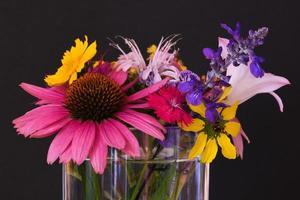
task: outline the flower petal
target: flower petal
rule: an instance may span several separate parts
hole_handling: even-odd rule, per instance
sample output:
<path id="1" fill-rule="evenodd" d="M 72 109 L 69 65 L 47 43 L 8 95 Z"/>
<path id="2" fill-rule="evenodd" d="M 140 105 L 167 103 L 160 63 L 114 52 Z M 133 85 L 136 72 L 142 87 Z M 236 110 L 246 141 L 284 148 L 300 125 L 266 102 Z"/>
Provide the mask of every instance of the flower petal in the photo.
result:
<path id="1" fill-rule="evenodd" d="M 112 70 L 109 74 L 108 76 L 116 82 L 121 86 L 122 85 L 126 82 L 128 76 L 127 72 L 120 70 L 121 71 Z"/>
<path id="2" fill-rule="evenodd" d="M 51 143 L 50 147 L 49 147 L 47 159 L 48 164 L 50 164 L 54 163 L 57 158 L 65 151 L 70 144 L 73 138 L 75 130 L 81 125 L 78 122 L 74 121 L 72 122 L 71 122 L 62 129 L 55 137 Z"/>
<path id="3" fill-rule="evenodd" d="M 148 87 L 133 94 L 129 96 L 128 95 L 127 101 L 130 102 L 135 101 L 139 99 L 143 98 L 155 92 L 165 85 L 169 80 L 169 78 L 167 78 L 163 79 L 163 80 Z"/>
<path id="4" fill-rule="evenodd" d="M 185 123 L 178 124 L 180 128 L 184 130 L 184 131 L 191 132 L 198 132 L 202 130 L 203 130 L 205 123 L 205 122 L 198 118 L 194 118 L 191 124 L 187 125 L 183 124 Z"/>
<path id="5" fill-rule="evenodd" d="M 37 98 L 44 101 L 44 103 L 54 103 L 54 104 L 63 102 L 64 100 L 64 95 L 60 93 L 53 89 L 49 88 L 44 88 L 29 84 L 25 83 L 21 83 L 20 86 L 20 87 L 28 93 Z"/>
<path id="6" fill-rule="evenodd" d="M 236 137 L 240 131 L 241 127 L 240 123 L 232 121 L 229 122 L 228 121 L 225 125 L 225 128 L 224 129 L 226 132 L 234 137 Z"/>
<path id="7" fill-rule="evenodd" d="M 207 134 L 204 133 L 204 132 L 200 132 L 202 133 L 199 133 L 195 144 L 191 150 L 189 154 L 189 159 L 193 159 L 202 153 L 207 142 Z"/>
<path id="8" fill-rule="evenodd" d="M 209 139 L 203 152 L 201 155 L 201 162 L 206 163 L 206 164 L 210 163 L 215 159 L 218 149 L 218 147 L 215 139 L 213 138 L 211 139 Z"/>
<path id="9" fill-rule="evenodd" d="M 162 132 L 156 127 L 151 124 L 149 124 L 143 120 L 133 115 L 127 113 L 121 112 L 119 112 L 114 115 L 117 117 L 121 120 L 140 130 L 145 133 L 154 137 L 155 138 L 162 140 L 164 140 L 164 136 Z"/>
<path id="10" fill-rule="evenodd" d="M 105 143 L 109 146 L 119 149 L 123 149 L 125 146 L 125 139 L 119 130 L 114 125 L 110 120 L 103 120 L 100 126 L 98 126 L 98 130 L 99 130 Z"/>
<path id="11" fill-rule="evenodd" d="M 236 149 L 232 143 L 231 142 L 228 136 L 224 134 L 220 134 L 219 138 L 218 136 L 217 139 L 218 143 L 220 146 L 221 147 L 223 156 L 229 159 L 235 159 L 236 157 Z"/>
<path id="12" fill-rule="evenodd" d="M 83 122 L 79 127 L 74 133 L 74 136 L 72 142 L 72 157 L 74 162 L 79 165 L 82 164 L 89 154 L 90 150 L 91 149 L 94 142 L 95 134 L 96 131 L 94 122 Z"/>
<path id="13" fill-rule="evenodd" d="M 55 122 L 52 124 L 46 127 L 35 132 L 31 135 L 30 134 L 30 138 L 42 138 L 47 137 L 53 134 L 60 129 L 70 122 L 72 120 L 68 115 L 67 117 Z"/>
<path id="14" fill-rule="evenodd" d="M 225 103 L 231 105 L 237 101 L 241 104 L 257 94 L 262 93 L 269 93 L 274 91 L 278 89 L 283 86 L 290 84 L 290 83 L 286 78 L 279 76 L 274 75 L 270 73 L 266 73 L 263 77 L 259 78 L 255 78 L 251 73 L 248 66 L 244 65 L 240 65 L 239 67 L 229 66 L 226 74 L 231 76 L 229 83 L 232 85 L 232 90 L 225 101 Z M 281 101 L 278 101 L 281 108 Z M 278 100 L 278 98 L 275 99 Z"/>
<path id="15" fill-rule="evenodd" d="M 146 122 L 149 124 L 150 124 L 163 131 L 163 132 L 167 132 L 166 131 L 165 127 L 160 124 L 162 123 L 159 123 L 156 119 L 151 116 L 150 115 L 139 112 L 137 112 L 131 109 L 124 109 L 123 112 L 126 113 L 130 114 L 131 115 L 135 115 L 133 116 L 137 117 Z"/>
<path id="16" fill-rule="evenodd" d="M 124 137 L 126 141 L 126 143 L 125 147 L 121 150 L 123 151 L 127 154 L 133 157 L 139 157 L 140 155 L 139 144 L 136 138 L 130 130 L 124 125 L 118 121 L 113 119 L 109 119 L 120 132 Z"/>
<path id="17" fill-rule="evenodd" d="M 206 110 L 205 106 L 202 102 L 200 105 L 195 106 L 191 104 L 188 104 L 191 110 L 199 114 L 203 117 L 205 118 L 205 114 Z"/>
<path id="18" fill-rule="evenodd" d="M 102 174 L 104 171 L 106 167 L 107 163 L 107 156 L 108 148 L 106 144 L 105 144 L 101 134 L 100 134 L 98 130 L 96 130 L 95 141 L 93 146 L 90 152 L 89 157 L 91 161 L 92 166 L 96 173 Z"/>
<path id="19" fill-rule="evenodd" d="M 224 120 L 233 120 L 231 119 L 235 118 L 237 109 L 238 107 L 238 102 L 236 102 L 231 106 L 227 107 L 222 110 L 221 114 Z"/>

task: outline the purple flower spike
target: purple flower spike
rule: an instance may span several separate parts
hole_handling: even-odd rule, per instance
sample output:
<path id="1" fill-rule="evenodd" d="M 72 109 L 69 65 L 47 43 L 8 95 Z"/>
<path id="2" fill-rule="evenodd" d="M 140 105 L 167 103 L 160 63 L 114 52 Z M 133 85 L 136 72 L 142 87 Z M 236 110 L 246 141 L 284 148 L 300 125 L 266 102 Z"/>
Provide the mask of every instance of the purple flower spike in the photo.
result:
<path id="1" fill-rule="evenodd" d="M 231 28 L 226 24 L 222 23 L 221 26 L 221 27 L 227 31 L 228 33 L 234 37 L 234 39 L 238 40 L 240 37 L 240 33 L 241 27 L 239 22 L 237 22 L 236 25 L 236 29 L 234 30 Z"/>

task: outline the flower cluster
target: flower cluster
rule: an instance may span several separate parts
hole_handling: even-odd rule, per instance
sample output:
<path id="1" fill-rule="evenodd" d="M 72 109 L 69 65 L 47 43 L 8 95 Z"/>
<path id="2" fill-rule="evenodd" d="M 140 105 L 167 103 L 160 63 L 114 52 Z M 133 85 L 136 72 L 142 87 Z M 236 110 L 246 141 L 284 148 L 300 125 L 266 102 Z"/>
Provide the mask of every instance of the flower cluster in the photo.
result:
<path id="1" fill-rule="evenodd" d="M 223 156 L 229 159 L 234 159 L 238 156 L 243 157 L 243 138 L 248 139 L 241 127 L 240 123 L 236 116 L 237 109 L 240 104 L 259 93 L 269 93 L 275 97 L 282 111 L 284 107 L 280 98 L 274 91 L 289 83 L 288 79 L 265 72 L 260 66 L 263 59 L 254 53 L 254 48 L 261 45 L 268 31 L 266 27 L 250 32 L 246 38 L 242 37 L 240 33 L 240 24 L 237 23 L 235 30 L 224 24 L 220 25 L 231 35 L 231 39 L 219 38 L 219 48 L 215 51 L 210 48 L 203 48 L 204 57 L 210 60 L 210 67 L 206 75 L 201 76 L 187 69 L 179 58 L 179 50 L 175 48 L 178 36 L 174 35 L 161 39 L 158 45 L 153 45 L 148 48 L 148 58 L 144 59 L 136 42 L 132 39 L 122 38 L 131 50 L 127 53 L 116 43 L 112 41 L 111 45 L 120 51 L 121 55 L 114 61 L 110 61 L 95 59 L 97 51 L 97 45 L 95 41 L 89 45 L 87 35 L 84 41 L 76 39 L 73 47 L 64 53 L 61 64 L 56 73 L 46 76 L 45 80 L 47 87 L 41 87 L 21 82 L 21 87 L 27 92 L 38 99 L 36 103 L 37 107 L 13 121 L 14 126 L 19 134 L 33 138 L 42 138 L 56 134 L 50 146 L 48 153 L 48 163 L 53 164 L 58 158 L 61 163 L 73 162 L 79 165 L 89 158 L 94 169 L 98 173 L 103 173 L 106 165 L 108 148 L 115 148 L 135 158 L 140 156 L 140 148 L 137 140 L 131 131 L 130 126 L 161 141 L 165 139 L 165 125 L 179 126 L 182 130 L 197 133 L 197 139 L 194 146 L 189 153 L 189 158 L 193 159 L 200 155 L 202 162 L 209 163 L 213 161 L 220 145 Z"/>

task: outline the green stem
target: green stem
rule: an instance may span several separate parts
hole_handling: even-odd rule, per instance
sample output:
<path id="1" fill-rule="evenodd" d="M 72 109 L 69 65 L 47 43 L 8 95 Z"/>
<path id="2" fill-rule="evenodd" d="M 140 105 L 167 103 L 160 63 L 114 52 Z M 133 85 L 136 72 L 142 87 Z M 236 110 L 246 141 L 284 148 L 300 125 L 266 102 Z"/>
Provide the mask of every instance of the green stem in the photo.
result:
<path id="1" fill-rule="evenodd" d="M 195 165 L 194 161 L 190 161 L 192 162 L 187 163 L 186 167 L 176 176 L 176 185 L 174 190 L 171 196 L 171 200 L 177 200 L 179 197 L 181 192 L 185 185 L 188 181 L 191 176 L 195 171 Z"/>
<path id="2" fill-rule="evenodd" d="M 140 188 L 143 183 L 144 177 L 146 173 L 148 170 L 148 163 L 146 163 L 143 168 L 141 172 L 140 176 L 137 182 L 134 190 L 131 196 L 130 200 L 135 200 L 139 193 Z"/>

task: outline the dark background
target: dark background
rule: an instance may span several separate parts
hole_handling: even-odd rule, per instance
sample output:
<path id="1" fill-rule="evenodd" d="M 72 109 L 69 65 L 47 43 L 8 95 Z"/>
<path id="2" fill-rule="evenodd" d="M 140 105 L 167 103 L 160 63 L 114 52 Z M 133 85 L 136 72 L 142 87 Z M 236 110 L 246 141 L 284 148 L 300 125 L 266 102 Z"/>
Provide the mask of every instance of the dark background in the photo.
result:
<path id="1" fill-rule="evenodd" d="M 285 103 L 285 112 L 281 114 L 273 97 L 267 94 L 262 94 L 241 105 L 238 114 L 241 121 L 252 142 L 245 147 L 245 157 L 243 161 L 239 159 L 232 161 L 224 159 L 220 154 L 212 165 L 210 194 L 211 200 L 251 200 L 270 199 L 275 200 L 298 199 L 300 177 L 298 160 L 300 151 L 298 114 L 299 92 L 299 44 L 299 7 L 291 1 L 264 1 L 260 0 L 236 1 L 162 1 L 129 0 L 113 1 L 43 1 L 0 0 L 0 9 L 0 140 L 0 200 L 61 200 L 61 167 L 58 163 L 48 167 L 46 160 L 47 151 L 52 138 L 31 140 L 17 135 L 11 124 L 11 120 L 32 108 L 34 99 L 19 88 L 18 84 L 22 81 L 44 86 L 43 77 L 47 74 L 55 72 L 60 63 L 60 59 L 64 51 L 72 45 L 75 38 L 82 37 L 87 34 L 91 40 L 97 40 L 100 51 L 104 52 L 108 45 L 106 38 L 120 35 L 135 38 L 142 50 L 152 43 L 158 42 L 161 36 L 180 32 L 184 38 L 178 45 L 185 64 L 194 71 L 204 73 L 208 67 L 208 62 L 202 55 L 201 50 L 205 47 L 217 47 L 217 36 L 229 36 L 219 26 L 220 21 L 233 25 L 240 20 L 244 31 L 266 25 L 271 29 L 265 45 L 257 49 L 257 54 L 266 58 L 264 65 L 265 70 L 288 78 L 293 84 L 277 91 Z M 117 52 L 111 48 L 106 53 L 107 58 L 115 58 Z"/>

